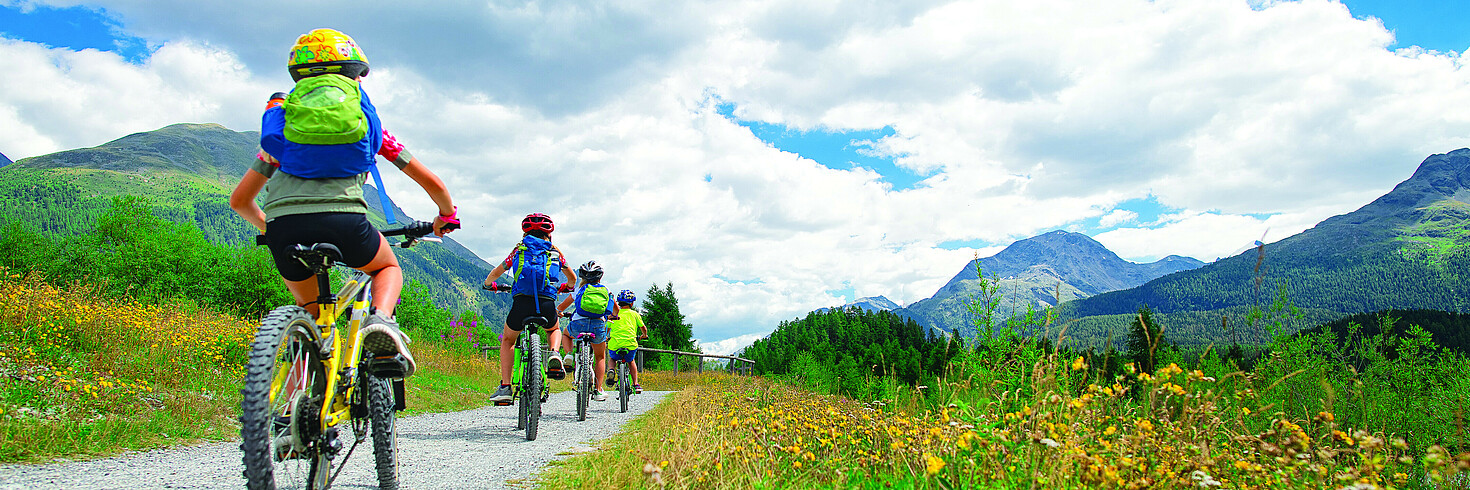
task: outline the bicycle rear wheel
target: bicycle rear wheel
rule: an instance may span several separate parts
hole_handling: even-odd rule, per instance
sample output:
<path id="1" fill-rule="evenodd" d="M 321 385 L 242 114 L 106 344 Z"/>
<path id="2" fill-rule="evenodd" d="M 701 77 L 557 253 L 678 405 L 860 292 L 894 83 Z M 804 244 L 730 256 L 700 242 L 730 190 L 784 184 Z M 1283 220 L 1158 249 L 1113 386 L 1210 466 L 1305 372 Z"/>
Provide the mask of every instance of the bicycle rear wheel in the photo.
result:
<path id="1" fill-rule="evenodd" d="M 310 314 L 300 307 L 288 306 L 275 309 L 264 318 L 256 334 L 241 391 L 241 445 L 248 489 L 298 488 L 321 489 L 327 486 L 331 465 L 329 454 L 321 445 L 321 409 L 325 399 L 326 376 L 320 358 L 318 328 Z"/>
<path id="2" fill-rule="evenodd" d="M 591 348 L 586 340 L 580 339 L 577 342 L 577 421 L 585 421 L 586 414 L 589 403 L 594 382 L 594 376 L 591 358 Z"/>
<path id="3" fill-rule="evenodd" d="M 394 394 L 391 380 L 370 374 L 365 374 L 366 385 L 371 424 L 375 464 L 380 490 L 398 490 L 398 461 L 396 457 L 396 419 Z"/>
<path id="4" fill-rule="evenodd" d="M 620 410 L 623 414 L 627 412 L 630 395 L 632 390 L 629 378 L 629 368 L 627 362 L 620 362 L 618 372 L 618 380 L 620 404 L 621 406 Z"/>
<path id="5" fill-rule="evenodd" d="M 539 335 L 535 332 L 526 332 L 522 335 L 530 335 L 527 339 L 527 360 L 522 378 L 522 391 L 520 401 L 525 420 L 526 440 L 531 441 L 536 440 L 542 410 L 541 403 L 541 397 L 544 381 L 542 369 L 542 349 Z"/>

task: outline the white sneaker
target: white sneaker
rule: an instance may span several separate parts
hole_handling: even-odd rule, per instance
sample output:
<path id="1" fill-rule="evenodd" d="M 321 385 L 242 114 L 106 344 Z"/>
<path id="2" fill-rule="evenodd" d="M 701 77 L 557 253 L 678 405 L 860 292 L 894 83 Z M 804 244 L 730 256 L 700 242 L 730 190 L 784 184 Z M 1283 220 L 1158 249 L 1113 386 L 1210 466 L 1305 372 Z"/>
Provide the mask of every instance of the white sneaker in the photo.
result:
<path id="1" fill-rule="evenodd" d="M 595 390 L 591 397 L 595 401 L 604 401 L 608 398 L 601 390 Z"/>
<path id="2" fill-rule="evenodd" d="M 571 374 L 575 373 L 577 364 L 573 355 L 569 353 L 562 357 L 562 361 L 563 367 L 566 373 Z"/>
<path id="3" fill-rule="evenodd" d="M 404 377 L 412 376 L 416 368 L 416 364 L 406 344 L 412 341 L 400 329 L 394 320 L 373 313 L 365 322 L 366 326 L 359 331 L 364 357 L 370 358 L 384 356 L 390 356 L 395 353 L 402 355 L 406 361 L 404 368 Z"/>

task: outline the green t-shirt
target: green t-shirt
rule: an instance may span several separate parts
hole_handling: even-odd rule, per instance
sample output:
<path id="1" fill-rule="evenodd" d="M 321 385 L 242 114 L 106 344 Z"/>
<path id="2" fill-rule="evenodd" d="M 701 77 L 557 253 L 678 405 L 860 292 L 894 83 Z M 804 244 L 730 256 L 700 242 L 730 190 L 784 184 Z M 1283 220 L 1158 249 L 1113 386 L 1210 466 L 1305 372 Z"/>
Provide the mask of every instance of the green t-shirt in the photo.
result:
<path id="1" fill-rule="evenodd" d="M 368 206 L 363 194 L 363 186 L 366 182 L 367 173 L 345 178 L 327 178 L 311 179 L 294 176 L 280 171 L 270 163 L 258 158 L 250 168 L 268 178 L 263 192 L 264 196 L 261 207 L 269 221 L 281 216 L 312 213 L 335 212 L 367 214 Z M 402 150 L 403 158 L 393 161 L 401 170 L 411 158 L 407 151 Z"/>
<path id="2" fill-rule="evenodd" d="M 608 321 L 609 337 L 607 344 L 608 351 L 615 351 L 622 348 L 633 349 L 638 349 L 637 337 L 644 324 L 640 314 L 632 308 L 618 309 L 619 319 Z"/>

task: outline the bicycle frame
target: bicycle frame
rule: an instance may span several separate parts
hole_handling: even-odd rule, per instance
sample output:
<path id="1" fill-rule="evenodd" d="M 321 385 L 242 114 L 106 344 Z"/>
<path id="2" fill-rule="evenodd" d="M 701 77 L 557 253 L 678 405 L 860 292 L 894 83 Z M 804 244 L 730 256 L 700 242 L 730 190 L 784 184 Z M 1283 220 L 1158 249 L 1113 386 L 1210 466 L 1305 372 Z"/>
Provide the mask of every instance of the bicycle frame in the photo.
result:
<path id="1" fill-rule="evenodd" d="M 323 346 L 329 349 L 323 356 L 323 361 L 326 365 L 326 393 L 330 394 L 331 403 L 323 403 L 321 418 L 323 431 L 352 418 L 350 401 L 357 388 L 358 360 L 361 355 L 361 343 L 358 338 L 359 331 L 367 316 L 370 304 L 370 286 L 372 277 L 362 271 L 354 271 L 337 294 L 324 293 L 319 299 L 320 314 L 317 321 L 323 340 Z M 345 331 L 336 326 L 339 315 L 350 306 L 352 313 Z M 319 285 L 328 285 L 328 279 L 319 274 Z M 319 291 L 330 291 L 324 287 Z"/>

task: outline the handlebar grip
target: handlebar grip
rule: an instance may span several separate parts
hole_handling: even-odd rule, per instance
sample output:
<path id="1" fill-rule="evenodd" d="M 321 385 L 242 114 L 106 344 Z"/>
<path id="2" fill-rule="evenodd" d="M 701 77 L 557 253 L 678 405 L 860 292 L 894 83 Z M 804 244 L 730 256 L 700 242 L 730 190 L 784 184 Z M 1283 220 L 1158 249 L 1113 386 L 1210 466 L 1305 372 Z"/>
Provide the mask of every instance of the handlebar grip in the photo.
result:
<path id="1" fill-rule="evenodd" d="M 268 246 L 269 244 L 266 235 L 262 234 L 255 235 L 255 244 L 258 246 Z"/>
<path id="2" fill-rule="evenodd" d="M 458 229 L 461 227 L 459 223 L 446 223 L 442 229 L 446 232 Z"/>
<path id="3" fill-rule="evenodd" d="M 433 233 L 433 227 L 432 223 L 421 221 L 417 221 L 413 223 L 400 228 L 384 230 L 381 233 L 385 236 L 397 236 L 402 235 L 417 238 L 425 236 Z"/>

